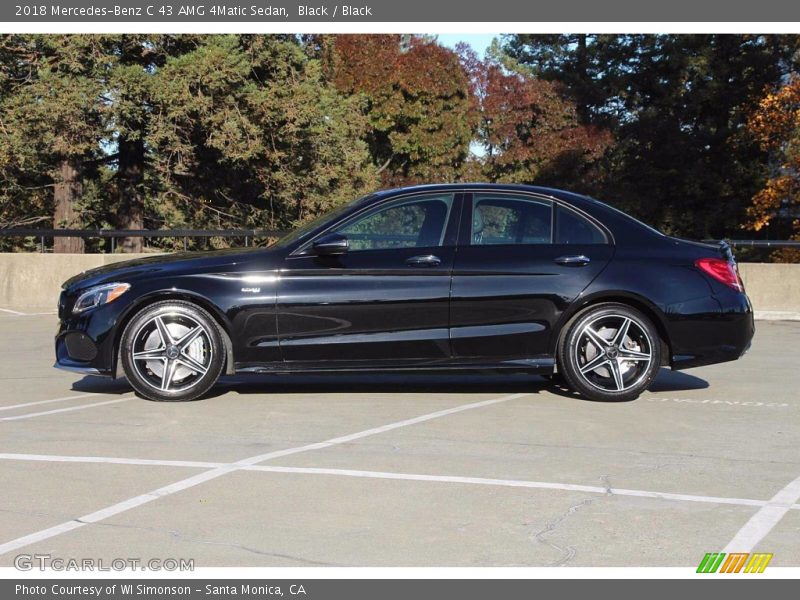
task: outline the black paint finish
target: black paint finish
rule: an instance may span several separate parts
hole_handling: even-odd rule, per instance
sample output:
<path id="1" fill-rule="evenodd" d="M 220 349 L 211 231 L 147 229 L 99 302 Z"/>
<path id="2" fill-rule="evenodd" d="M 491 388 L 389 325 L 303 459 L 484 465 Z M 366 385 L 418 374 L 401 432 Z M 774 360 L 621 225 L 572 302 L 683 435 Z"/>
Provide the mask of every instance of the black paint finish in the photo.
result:
<path id="1" fill-rule="evenodd" d="M 693 265 L 701 257 L 725 257 L 726 248 L 670 238 L 593 199 L 558 190 L 525 186 L 471 184 L 414 187 L 380 192 L 341 208 L 332 216 L 289 236 L 270 248 L 179 254 L 134 260 L 88 271 L 66 281 L 59 305 L 60 328 L 56 340 L 57 366 L 119 376 L 116 345 L 129 318 L 145 304 L 172 297 L 196 302 L 216 317 L 229 342 L 227 373 L 346 370 L 508 368 L 551 373 L 559 332 L 577 311 L 593 303 L 612 300 L 630 303 L 648 314 L 659 327 L 673 369 L 737 359 L 747 350 L 754 332 L 752 309 L 746 295 L 706 276 Z M 381 206 L 424 196 L 450 195 L 442 236 L 422 246 L 351 250 L 343 254 L 320 256 L 313 250 L 313 242 Z M 551 204 L 552 222 L 527 223 L 520 217 L 518 239 L 511 240 L 492 230 L 493 211 L 503 211 L 517 200 Z M 113 302 L 76 315 L 71 312 L 78 295 L 92 286 L 110 282 L 128 282 L 132 288 Z M 595 232 L 591 243 L 576 243 L 570 236 L 567 218 L 575 215 Z M 70 356 L 65 340 L 73 331 L 81 334 L 81 356 Z M 502 196 L 494 206 L 476 204 L 478 198 Z"/>

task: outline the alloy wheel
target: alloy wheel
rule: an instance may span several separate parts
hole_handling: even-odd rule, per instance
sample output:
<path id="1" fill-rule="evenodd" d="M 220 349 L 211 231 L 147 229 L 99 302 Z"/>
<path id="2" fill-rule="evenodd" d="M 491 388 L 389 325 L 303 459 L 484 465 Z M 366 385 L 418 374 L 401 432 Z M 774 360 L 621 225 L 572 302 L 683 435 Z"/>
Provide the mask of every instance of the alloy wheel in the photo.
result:
<path id="1" fill-rule="evenodd" d="M 579 333 L 578 342 L 575 346 L 575 362 L 578 372 L 584 381 L 595 388 L 608 392 L 622 392 L 637 386 L 647 375 L 653 359 L 653 343 L 644 326 L 629 316 L 618 314 L 607 314 L 592 320 L 585 324 Z"/>
<path id="2" fill-rule="evenodd" d="M 211 367 L 213 356 L 213 346 L 209 332 L 198 320 L 187 314 L 176 312 L 159 314 L 144 322 L 136 331 L 134 335 L 131 355 L 133 367 L 144 382 L 160 392 L 180 392 L 188 390 L 201 381 Z"/>

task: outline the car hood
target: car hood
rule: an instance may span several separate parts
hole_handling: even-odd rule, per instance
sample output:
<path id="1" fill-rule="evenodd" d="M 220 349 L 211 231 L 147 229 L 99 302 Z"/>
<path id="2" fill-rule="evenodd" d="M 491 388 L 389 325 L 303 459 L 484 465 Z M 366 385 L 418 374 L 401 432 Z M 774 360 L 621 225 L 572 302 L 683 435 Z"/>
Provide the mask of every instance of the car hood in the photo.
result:
<path id="1" fill-rule="evenodd" d="M 197 252 L 185 252 L 157 255 L 112 263 L 84 271 L 63 282 L 62 289 L 72 291 L 100 284 L 118 281 L 127 281 L 142 277 L 150 277 L 168 274 L 186 274 L 209 269 L 232 268 L 245 262 L 250 263 L 257 255 L 262 269 L 269 264 L 274 251 L 270 249 L 258 248 L 238 249 Z"/>

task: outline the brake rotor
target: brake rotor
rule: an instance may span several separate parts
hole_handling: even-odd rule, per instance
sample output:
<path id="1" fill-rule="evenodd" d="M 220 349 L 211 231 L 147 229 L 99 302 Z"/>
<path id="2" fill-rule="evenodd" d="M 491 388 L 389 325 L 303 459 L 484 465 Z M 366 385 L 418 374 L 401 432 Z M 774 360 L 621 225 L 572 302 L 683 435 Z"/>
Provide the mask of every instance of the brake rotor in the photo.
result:
<path id="1" fill-rule="evenodd" d="M 588 363 L 600 354 L 600 350 L 591 342 L 586 344 L 585 353 L 586 363 Z M 596 332 L 603 338 L 609 341 L 613 340 L 617 333 L 618 329 L 603 326 Z M 641 345 L 634 340 L 627 334 L 621 345 L 626 349 L 636 351 L 642 351 Z M 636 366 L 633 361 L 620 361 L 620 372 L 623 377 L 632 369 Z M 604 366 L 594 369 L 595 373 L 604 378 L 611 378 L 612 374 L 607 366 Z"/>

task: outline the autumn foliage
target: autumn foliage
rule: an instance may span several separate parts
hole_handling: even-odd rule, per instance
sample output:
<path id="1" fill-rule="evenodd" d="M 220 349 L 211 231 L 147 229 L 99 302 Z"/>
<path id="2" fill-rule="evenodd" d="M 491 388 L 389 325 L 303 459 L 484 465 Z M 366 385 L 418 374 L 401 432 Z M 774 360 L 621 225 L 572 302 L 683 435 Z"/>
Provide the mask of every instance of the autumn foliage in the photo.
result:
<path id="1" fill-rule="evenodd" d="M 368 137 L 371 149 L 385 185 L 427 182 L 449 182 L 457 180 L 467 159 L 477 117 L 470 93 L 468 76 L 456 53 L 429 39 L 395 35 L 342 35 L 335 38 L 334 67 L 334 84 L 344 93 L 362 93 L 368 100 L 368 114 L 372 129 Z"/>
<path id="2" fill-rule="evenodd" d="M 767 94 L 760 102 L 748 121 L 748 130 L 763 148 L 774 156 L 778 163 L 763 189 L 754 197 L 752 207 L 747 211 L 751 218 L 749 226 L 757 231 L 768 225 L 782 208 L 788 211 L 800 201 L 800 77 L 793 77 L 789 83 L 778 90 Z M 800 232 L 800 221 L 794 220 L 794 228 Z"/>
<path id="3" fill-rule="evenodd" d="M 543 183 L 572 181 L 572 187 L 579 186 L 581 178 L 595 161 L 602 157 L 613 141 L 611 134 L 600 127 L 582 124 L 577 114 L 576 105 L 567 98 L 560 84 L 536 78 L 523 71 L 510 69 L 491 58 L 480 59 L 468 48 L 462 47 L 463 62 L 470 70 L 473 94 L 478 104 L 479 121 L 477 138 L 486 149 L 486 156 L 475 169 L 480 178 L 494 182 L 515 183 Z"/>

